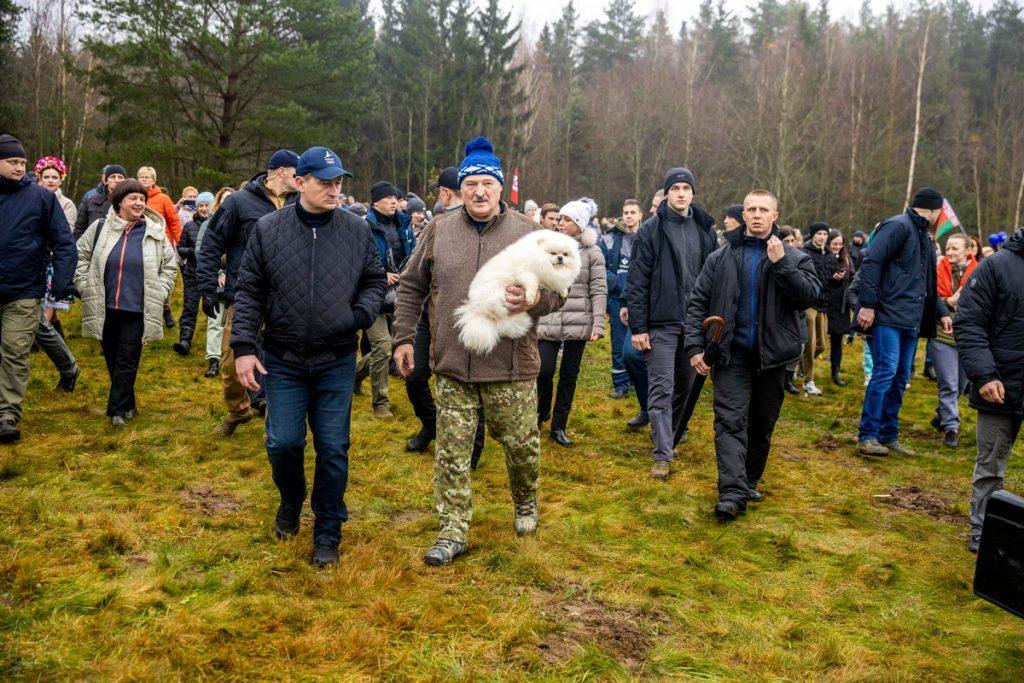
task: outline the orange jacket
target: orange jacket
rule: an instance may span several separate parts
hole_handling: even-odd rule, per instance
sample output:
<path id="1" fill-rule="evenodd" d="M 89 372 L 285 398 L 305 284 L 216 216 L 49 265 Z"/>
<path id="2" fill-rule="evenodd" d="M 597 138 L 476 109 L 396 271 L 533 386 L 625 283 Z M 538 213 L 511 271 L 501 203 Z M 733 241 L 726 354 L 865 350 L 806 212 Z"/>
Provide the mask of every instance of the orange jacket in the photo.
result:
<path id="1" fill-rule="evenodd" d="M 950 297 L 954 294 L 953 288 L 952 265 L 944 256 L 937 263 L 937 294 L 944 299 Z M 966 283 L 978 263 L 973 256 L 968 255 L 968 260 L 966 268 L 961 279 L 961 286 Z"/>
<path id="2" fill-rule="evenodd" d="M 165 233 L 174 248 L 180 240 L 182 229 L 177 213 L 176 207 L 168 195 L 162 192 L 158 186 L 154 185 L 148 189 L 147 206 L 165 218 Z"/>

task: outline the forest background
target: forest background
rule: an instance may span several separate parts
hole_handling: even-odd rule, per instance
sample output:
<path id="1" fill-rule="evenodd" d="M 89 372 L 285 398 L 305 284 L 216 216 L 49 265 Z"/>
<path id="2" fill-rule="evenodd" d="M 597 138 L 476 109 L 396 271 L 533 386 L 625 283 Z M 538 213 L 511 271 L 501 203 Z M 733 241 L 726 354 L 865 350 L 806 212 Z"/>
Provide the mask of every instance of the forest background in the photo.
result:
<path id="1" fill-rule="evenodd" d="M 423 196 L 439 169 L 459 162 L 464 142 L 480 132 L 492 138 L 509 174 L 520 169 L 520 199 L 562 202 L 581 195 L 593 196 L 605 215 L 616 215 L 627 196 L 647 202 L 670 165 L 687 165 L 697 173 L 699 203 L 716 213 L 754 186 L 769 187 L 781 197 L 783 220 L 802 227 L 820 218 L 845 229 L 866 228 L 903 208 L 911 185 L 932 184 L 949 197 L 968 231 L 987 234 L 1020 226 L 1024 194 L 1024 21 L 1019 0 L 1000 0 L 983 11 L 962 0 L 891 7 L 879 15 L 866 2 L 856 20 L 834 19 L 827 5 L 761 0 L 739 17 L 720 0 L 702 0 L 696 20 L 670 26 L 662 13 L 641 17 L 632 0 L 609 0 L 602 18 L 584 23 L 572 2 L 534 38 L 524 36 L 509 6 L 496 0 L 387 0 L 371 15 L 364 0 L 82 0 L 0 0 L 0 129 L 20 137 L 31 155 L 60 154 L 73 169 L 64 190 L 76 199 L 97 180 L 104 163 L 156 166 L 160 183 L 175 197 L 185 183 L 211 190 L 252 176 L 276 147 L 331 146 L 356 174 L 350 190 L 364 198 L 370 184 L 383 177 Z"/>

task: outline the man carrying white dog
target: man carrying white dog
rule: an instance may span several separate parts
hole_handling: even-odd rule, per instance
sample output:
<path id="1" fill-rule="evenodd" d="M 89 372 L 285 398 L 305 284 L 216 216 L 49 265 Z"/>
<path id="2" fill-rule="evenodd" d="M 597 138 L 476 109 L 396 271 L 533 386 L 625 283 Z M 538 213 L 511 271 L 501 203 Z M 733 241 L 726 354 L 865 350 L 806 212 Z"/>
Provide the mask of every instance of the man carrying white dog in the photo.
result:
<path id="1" fill-rule="evenodd" d="M 470 462 L 477 425 L 477 409 L 482 400 L 489 430 L 504 448 L 515 514 L 514 523 L 517 534 L 533 533 L 538 523 L 537 498 L 540 446 L 536 415 L 536 381 L 540 365 L 536 335 L 536 319 L 560 308 L 565 301 L 556 294 L 540 291 L 535 301 L 526 301 L 522 287 L 508 286 L 506 300 L 510 314 L 529 312 L 535 323 L 525 338 L 501 340 L 491 352 L 481 355 L 471 353 L 459 342 L 454 312 L 466 300 L 472 279 L 483 264 L 506 247 L 540 226 L 500 200 L 505 177 L 490 141 L 478 137 L 466 145 L 466 157 L 459 166 L 458 180 L 464 207 L 438 216 L 425 227 L 400 282 L 393 333 L 396 364 L 404 377 L 414 370 L 413 339 L 425 301 L 432 334 L 431 365 L 436 378 L 437 424 L 435 475 L 435 497 L 440 523 L 439 537 L 423 558 L 431 566 L 447 565 L 465 551 L 472 512 Z"/>

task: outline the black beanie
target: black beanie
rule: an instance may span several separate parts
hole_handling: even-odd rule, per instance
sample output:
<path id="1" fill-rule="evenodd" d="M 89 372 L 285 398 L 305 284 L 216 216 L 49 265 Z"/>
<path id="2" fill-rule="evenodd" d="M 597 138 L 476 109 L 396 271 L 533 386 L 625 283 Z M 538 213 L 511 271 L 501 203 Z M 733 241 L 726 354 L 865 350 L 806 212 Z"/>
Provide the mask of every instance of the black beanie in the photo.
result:
<path id="1" fill-rule="evenodd" d="M 403 196 L 401 192 L 398 188 L 388 181 L 379 181 L 372 186 L 370 192 L 371 202 L 375 203 L 386 197 L 393 196 L 399 198 Z"/>
<path id="2" fill-rule="evenodd" d="M 125 168 L 118 164 L 109 164 L 104 167 L 102 174 L 105 180 L 109 176 L 116 173 L 121 175 L 127 178 L 128 174 Z"/>
<path id="3" fill-rule="evenodd" d="M 745 223 L 743 216 L 743 204 L 733 204 L 726 208 L 724 213 L 726 217 L 730 217 L 744 225 Z"/>
<path id="4" fill-rule="evenodd" d="M 20 158 L 27 159 L 25 150 L 19 140 L 8 134 L 2 134 L 0 137 L 0 159 Z"/>
<path id="5" fill-rule="evenodd" d="M 683 182 L 689 184 L 695 194 L 697 190 L 695 178 L 692 172 L 688 169 L 681 167 L 677 167 L 669 170 L 665 178 L 663 185 L 663 189 L 666 194 L 671 186 L 677 183 Z"/>
<path id="6" fill-rule="evenodd" d="M 942 208 L 943 204 L 943 197 L 938 191 L 930 187 L 922 187 L 915 195 L 911 204 L 911 208 L 919 208 L 927 210 L 936 210 Z"/>
<path id="7" fill-rule="evenodd" d="M 810 225 L 806 234 L 806 239 L 809 240 L 818 232 L 823 231 L 827 233 L 831 231 L 830 226 L 826 222 L 821 221 L 815 222 Z"/>

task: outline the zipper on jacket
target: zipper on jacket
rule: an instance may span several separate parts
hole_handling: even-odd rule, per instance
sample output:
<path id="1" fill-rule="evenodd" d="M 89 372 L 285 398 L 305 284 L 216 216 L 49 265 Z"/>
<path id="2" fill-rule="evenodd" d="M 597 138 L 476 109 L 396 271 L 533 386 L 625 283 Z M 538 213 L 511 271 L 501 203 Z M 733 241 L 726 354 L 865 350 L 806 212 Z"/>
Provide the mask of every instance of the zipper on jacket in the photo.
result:
<path id="1" fill-rule="evenodd" d="M 309 287 L 309 291 L 306 338 L 305 342 L 306 352 L 306 360 L 308 361 L 311 355 L 311 343 L 314 321 L 315 321 L 314 306 L 315 275 L 317 230 L 313 227 L 312 234 Z"/>
<path id="2" fill-rule="evenodd" d="M 475 272 L 478 272 L 480 268 L 480 262 L 482 251 L 482 231 L 477 229 L 478 239 L 478 246 Z M 467 377 L 468 381 L 472 382 L 472 353 L 467 350 L 468 354 L 467 367 Z"/>

